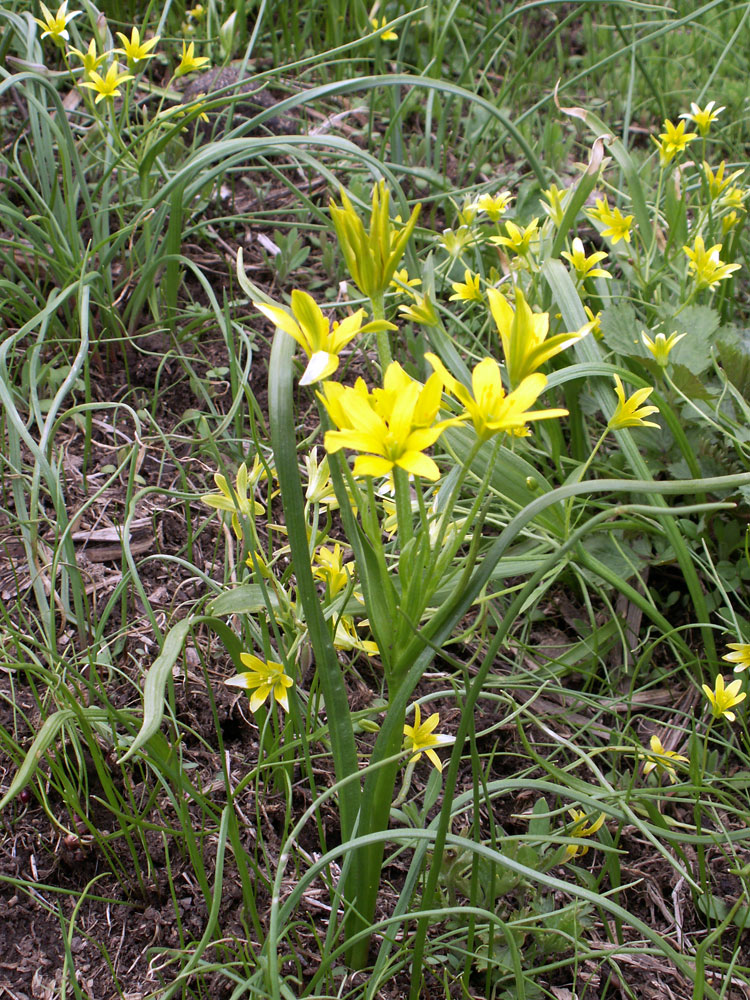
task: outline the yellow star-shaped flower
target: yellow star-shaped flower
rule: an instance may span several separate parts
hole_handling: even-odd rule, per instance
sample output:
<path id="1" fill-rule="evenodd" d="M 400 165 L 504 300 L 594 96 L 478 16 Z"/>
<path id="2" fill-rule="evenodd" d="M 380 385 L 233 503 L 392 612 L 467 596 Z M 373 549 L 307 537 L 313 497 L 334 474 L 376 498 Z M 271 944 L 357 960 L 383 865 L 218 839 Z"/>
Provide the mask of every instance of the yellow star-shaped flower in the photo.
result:
<path id="1" fill-rule="evenodd" d="M 589 322 L 578 331 L 562 333 L 548 339 L 549 323 L 549 313 L 534 313 L 519 287 L 515 290 L 515 310 L 497 289 L 489 288 L 487 292 L 491 311 L 501 339 L 511 389 L 517 387 L 525 377 L 535 371 L 548 360 L 576 342 L 590 332 L 593 324 Z"/>
<path id="2" fill-rule="evenodd" d="M 111 100 L 120 95 L 120 86 L 130 80 L 134 79 L 133 75 L 128 73 L 120 73 L 117 63 L 113 62 L 109 67 L 105 77 L 93 70 L 89 73 L 91 80 L 82 82 L 80 86 L 88 88 L 97 93 L 95 104 L 105 99 Z"/>
<path id="3" fill-rule="evenodd" d="M 591 836 L 599 830 L 603 824 L 606 817 L 604 813 L 600 813 L 599 817 L 592 823 L 589 823 L 587 815 L 582 811 L 575 809 L 570 809 L 569 813 L 574 824 L 570 830 L 570 836 L 578 838 L 587 838 Z M 571 859 L 584 856 L 588 851 L 588 846 L 584 845 L 572 845 L 566 846 L 566 855 L 567 859 Z"/>
<path id="4" fill-rule="evenodd" d="M 654 770 L 659 774 L 666 773 L 672 783 L 677 782 L 676 772 L 670 761 L 689 762 L 689 757 L 679 754 L 672 750 L 666 750 L 657 736 L 653 734 L 650 739 L 650 745 L 651 753 L 646 755 L 643 772 L 646 776 Z"/>
<path id="5" fill-rule="evenodd" d="M 188 46 L 183 40 L 181 60 L 176 69 L 174 75 L 175 79 L 210 65 L 210 59 L 207 57 L 195 57 L 195 42 L 190 42 Z"/>
<path id="6" fill-rule="evenodd" d="M 750 668 L 750 643 L 728 643 L 728 647 L 732 652 L 726 654 L 721 658 L 727 662 L 734 663 L 734 672 L 740 672 Z"/>
<path id="7" fill-rule="evenodd" d="M 67 30 L 67 24 L 80 15 L 82 11 L 67 12 L 68 0 L 64 0 L 54 16 L 44 3 L 40 3 L 43 18 L 34 18 L 37 24 L 44 29 L 41 38 L 49 37 L 57 44 L 62 46 L 64 41 L 69 40 L 69 34 Z"/>
<path id="8" fill-rule="evenodd" d="M 693 247 L 684 246 L 683 250 L 688 258 L 688 271 L 694 277 L 697 289 L 712 288 L 721 281 L 729 278 L 734 271 L 740 269 L 740 265 L 735 263 L 729 264 L 719 259 L 723 244 L 717 244 L 706 249 L 702 236 L 696 236 Z"/>
<path id="9" fill-rule="evenodd" d="M 502 384 L 499 365 L 493 358 L 485 358 L 475 366 L 472 375 L 472 393 L 450 374 L 436 355 L 427 352 L 425 358 L 440 377 L 448 392 L 456 398 L 465 408 L 465 416 L 471 419 L 478 439 L 485 440 L 500 432 L 514 432 L 525 429 L 526 422 L 567 416 L 568 411 L 564 409 L 529 410 L 546 386 L 548 378 L 540 372 L 527 376 L 515 390 L 506 394 Z"/>
<path id="10" fill-rule="evenodd" d="M 434 713 L 427 718 L 423 724 L 421 720 L 421 710 L 419 704 L 414 704 L 414 725 L 405 724 L 403 729 L 404 735 L 403 749 L 412 752 L 409 763 L 416 763 L 424 753 L 437 769 L 442 772 L 442 762 L 435 752 L 434 748 L 451 743 L 453 738 L 434 733 L 435 728 L 439 725 L 439 713 Z"/>
<path id="11" fill-rule="evenodd" d="M 651 405 L 642 405 L 650 394 L 654 391 L 652 387 L 647 387 L 636 390 L 630 397 L 626 398 L 620 375 L 615 374 L 615 391 L 618 398 L 618 404 L 608 423 L 608 430 L 618 430 L 626 428 L 647 426 L 660 428 L 660 425 L 644 419 L 654 413 L 659 412 L 658 407 Z"/>
<path id="12" fill-rule="evenodd" d="M 309 360 L 300 382 L 303 386 L 327 379 L 338 368 L 340 351 L 359 333 L 397 329 L 394 325 L 384 321 L 373 321 L 363 326 L 364 308 L 341 321 L 332 323 L 308 293 L 293 289 L 291 297 L 292 316 L 282 307 L 256 302 L 252 304 L 278 327 L 289 335 L 302 347 Z"/>
<path id="13" fill-rule="evenodd" d="M 729 722 L 735 721 L 736 715 L 731 709 L 742 702 L 747 696 L 745 692 L 739 693 L 742 685 L 741 679 L 737 679 L 725 686 L 723 675 L 719 674 L 716 679 L 713 691 L 706 683 L 701 686 L 711 706 L 714 718 L 726 717 Z"/>
<path id="14" fill-rule="evenodd" d="M 271 661 L 264 661 L 252 654 L 241 653 L 240 658 L 249 670 L 224 681 L 227 686 L 238 687 L 250 691 L 250 708 L 255 713 L 271 694 L 274 699 L 285 711 L 289 711 L 287 690 L 293 686 L 293 679 L 286 674 L 282 664 Z"/>
<path id="15" fill-rule="evenodd" d="M 122 42 L 124 47 L 121 49 L 115 49 L 114 51 L 125 55 L 127 59 L 129 68 L 131 68 L 141 61 L 152 58 L 156 54 L 150 51 L 159 43 L 159 36 L 155 36 L 147 41 L 141 43 L 139 29 L 133 26 L 130 39 L 121 32 L 117 32 L 117 36 Z"/>

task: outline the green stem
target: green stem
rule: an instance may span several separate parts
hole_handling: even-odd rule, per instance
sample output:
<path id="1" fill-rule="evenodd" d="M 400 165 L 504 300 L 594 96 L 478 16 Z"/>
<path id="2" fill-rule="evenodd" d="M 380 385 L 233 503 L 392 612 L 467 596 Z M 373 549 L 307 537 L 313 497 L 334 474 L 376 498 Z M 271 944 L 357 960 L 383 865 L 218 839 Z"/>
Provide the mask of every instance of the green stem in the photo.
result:
<path id="1" fill-rule="evenodd" d="M 600 447 L 609 431 L 608 426 L 600 436 L 585 463 L 576 471 L 575 475 L 568 480 L 568 482 L 580 482 L 589 468 Z M 574 497 L 570 497 L 565 506 L 565 537 L 568 537 L 570 530 L 570 522 Z"/>
<path id="2" fill-rule="evenodd" d="M 659 175 L 652 230 L 650 245 L 647 251 L 644 274 L 644 280 L 648 282 L 649 272 L 655 249 L 658 229 L 659 229 L 659 209 L 665 171 L 664 165 L 661 165 Z"/>
<path id="3" fill-rule="evenodd" d="M 404 547 L 413 539 L 413 520 L 410 495 L 410 487 L 408 473 L 403 469 L 394 465 L 393 472 L 398 530 L 398 539 L 399 551 L 403 551 Z M 419 485 L 415 483 L 415 489 L 419 489 Z"/>
<path id="4" fill-rule="evenodd" d="M 405 771 L 400 792 L 392 804 L 393 808 L 398 808 L 403 804 L 410 789 L 416 758 L 412 758 L 409 762 Z"/>
<path id="5" fill-rule="evenodd" d="M 393 360 L 390 347 L 389 335 L 387 330 L 381 330 L 376 333 L 376 337 L 378 356 L 381 368 L 381 374 L 384 376 L 387 369 Z M 374 320 L 385 320 L 384 294 L 381 292 L 371 297 L 371 302 Z"/>

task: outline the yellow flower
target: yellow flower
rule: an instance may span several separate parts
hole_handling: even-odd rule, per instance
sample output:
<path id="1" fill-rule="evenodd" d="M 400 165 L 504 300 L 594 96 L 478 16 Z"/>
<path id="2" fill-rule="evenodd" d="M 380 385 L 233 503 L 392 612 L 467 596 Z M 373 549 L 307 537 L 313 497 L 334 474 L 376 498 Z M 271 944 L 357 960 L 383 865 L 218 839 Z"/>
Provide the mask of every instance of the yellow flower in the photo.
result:
<path id="1" fill-rule="evenodd" d="M 551 184 L 549 189 L 542 191 L 542 199 L 541 206 L 546 215 L 551 219 L 555 226 L 559 226 L 563 219 L 565 210 L 570 194 L 570 189 L 559 189 L 555 184 Z"/>
<path id="2" fill-rule="evenodd" d="M 729 643 L 727 648 L 733 651 L 726 654 L 721 658 L 728 662 L 735 664 L 734 669 L 735 672 L 740 672 L 750 668 L 750 643 Z"/>
<path id="3" fill-rule="evenodd" d="M 469 199 L 465 199 L 461 208 L 459 209 L 457 203 L 451 199 L 457 210 L 457 220 L 460 227 L 470 227 L 473 223 L 479 211 L 480 211 L 478 201 Z"/>
<path id="4" fill-rule="evenodd" d="M 723 675 L 719 674 L 716 678 L 714 691 L 706 683 L 701 686 L 711 706 L 714 718 L 720 718 L 724 716 L 731 722 L 735 721 L 736 715 L 730 709 L 745 700 L 746 692 L 739 693 L 742 683 L 741 679 L 737 679 L 725 686 Z"/>
<path id="5" fill-rule="evenodd" d="M 457 230 L 447 229 L 443 230 L 440 244 L 448 253 L 454 259 L 459 257 L 467 247 L 476 242 L 476 235 L 469 227 L 462 225 Z"/>
<path id="6" fill-rule="evenodd" d="M 214 474 L 214 480 L 219 492 L 215 494 L 207 494 L 200 497 L 201 501 L 214 509 L 232 512 L 232 525 L 238 539 L 242 539 L 243 533 L 239 517 L 253 517 L 264 512 L 264 507 L 253 499 L 248 497 L 248 486 L 254 488 L 263 471 L 257 460 L 253 468 L 254 475 L 249 474 L 246 464 L 242 463 L 238 470 L 233 493 L 230 489 L 225 476 L 218 472 Z"/>
<path id="7" fill-rule="evenodd" d="M 588 823 L 588 816 L 582 811 L 570 808 L 569 813 L 573 822 L 573 825 L 569 832 L 571 837 L 582 838 L 587 838 L 591 836 L 599 830 L 603 824 L 606 817 L 604 813 L 600 813 L 599 817 L 592 823 Z M 588 845 L 570 845 L 566 846 L 566 858 L 571 859 L 584 856 L 588 851 Z"/>
<path id="8" fill-rule="evenodd" d="M 697 289 L 712 288 L 721 281 L 730 277 L 732 273 L 740 268 L 739 264 L 728 264 L 722 261 L 719 255 L 723 244 L 717 244 L 706 250 L 702 237 L 696 236 L 693 248 L 684 245 L 683 249 L 689 260 L 688 271 L 695 279 Z"/>
<path id="9" fill-rule="evenodd" d="M 372 27 L 373 31 L 377 32 L 382 30 L 388 22 L 384 15 L 381 20 L 379 25 L 376 17 L 371 17 L 369 20 Z M 391 29 L 385 29 L 379 37 L 384 41 L 394 41 L 398 39 L 397 33 Z"/>
<path id="10" fill-rule="evenodd" d="M 726 162 L 722 160 L 714 174 L 709 164 L 703 160 L 703 166 L 710 196 L 712 200 L 718 199 L 729 185 L 743 173 L 741 169 L 733 172 L 729 176 L 725 177 Z"/>
<path id="11" fill-rule="evenodd" d="M 589 306 L 583 306 L 590 323 L 590 330 L 595 339 L 600 339 L 602 335 L 601 328 L 601 312 L 599 310 L 595 315 Z"/>
<path id="12" fill-rule="evenodd" d="M 532 244 L 538 242 L 539 235 L 538 224 L 538 218 L 534 218 L 523 230 L 511 221 L 506 221 L 505 226 L 507 236 L 495 236 L 490 238 L 490 242 L 496 245 L 504 246 L 519 256 L 524 257 L 529 254 Z"/>
<path id="13" fill-rule="evenodd" d="M 403 318 L 412 322 L 429 327 L 437 326 L 439 322 L 435 308 L 429 294 L 420 295 L 418 294 L 413 294 L 413 302 L 409 305 L 402 305 L 398 307 Z"/>
<path id="14" fill-rule="evenodd" d="M 623 428 L 648 426 L 660 429 L 660 425 L 644 419 L 653 413 L 659 412 L 658 407 L 651 405 L 642 405 L 650 394 L 654 391 L 652 387 L 647 387 L 636 390 L 627 400 L 619 374 L 614 374 L 615 389 L 618 399 L 618 404 L 608 423 L 608 430 L 618 430 Z"/>
<path id="15" fill-rule="evenodd" d="M 158 112 L 156 117 L 161 119 L 168 120 L 172 118 L 182 118 L 189 116 L 192 118 L 197 118 L 204 122 L 208 123 L 210 120 L 206 111 L 201 109 L 205 108 L 206 102 L 201 99 L 206 97 L 206 92 L 199 92 L 192 101 L 187 104 L 177 104 Z M 187 129 L 188 125 L 184 125 L 183 132 Z"/>
<path id="16" fill-rule="evenodd" d="M 127 59 L 129 68 L 133 68 L 138 62 L 151 58 L 156 54 L 150 51 L 159 43 L 159 36 L 155 36 L 147 41 L 142 43 L 140 39 L 139 29 L 133 26 L 130 39 L 121 32 L 117 32 L 117 37 L 121 39 L 124 48 L 120 49 L 115 49 L 114 51 L 125 55 Z"/>
<path id="17" fill-rule="evenodd" d="M 398 362 L 392 362 L 386 371 L 383 381 L 383 387 L 374 389 L 371 396 L 374 408 L 383 416 L 389 418 L 402 393 L 410 390 L 411 385 L 416 384 L 404 370 Z M 412 425 L 416 428 L 430 427 L 436 419 L 441 404 L 442 385 L 437 377 L 433 376 L 427 382 L 420 393 L 419 400 L 412 417 Z"/>
<path id="18" fill-rule="evenodd" d="M 465 408 L 464 416 L 471 419 L 478 438 L 485 441 L 499 432 L 514 432 L 525 427 L 526 422 L 565 416 L 569 413 L 566 409 L 527 410 L 535 402 L 548 383 L 545 375 L 537 373 L 526 376 L 515 390 L 507 395 L 502 385 L 499 366 L 493 358 L 485 358 L 476 365 L 472 374 L 472 393 L 450 374 L 436 355 L 427 352 L 425 358 L 440 377 L 448 392 L 456 398 Z"/>
<path id="19" fill-rule="evenodd" d="M 573 253 L 562 251 L 561 256 L 567 260 L 576 273 L 578 279 L 582 281 L 589 277 L 612 278 L 610 272 L 595 265 L 607 257 L 607 252 L 597 251 L 587 257 L 581 239 L 577 237 L 572 242 Z"/>
<path id="20" fill-rule="evenodd" d="M 651 753 L 646 755 L 643 771 L 645 777 L 655 769 L 658 775 L 665 773 L 673 784 L 677 781 L 676 772 L 670 761 L 689 762 L 689 757 L 679 754 L 672 750 L 666 750 L 657 736 L 653 734 L 650 739 L 650 745 Z"/>
<path id="21" fill-rule="evenodd" d="M 196 57 L 194 52 L 195 48 L 195 42 L 190 42 L 188 46 L 183 40 L 181 60 L 176 69 L 174 75 L 175 79 L 179 77 L 202 68 L 211 63 L 209 57 Z"/>
<path id="22" fill-rule="evenodd" d="M 589 216 L 605 224 L 600 235 L 611 237 L 612 245 L 616 245 L 621 240 L 631 243 L 632 231 L 633 215 L 623 216 L 618 207 L 610 210 L 606 197 L 596 200 L 596 207 L 588 211 Z"/>
<path id="23" fill-rule="evenodd" d="M 724 236 L 740 221 L 740 217 L 737 212 L 733 211 L 722 219 L 722 232 Z"/>
<path id="24" fill-rule="evenodd" d="M 104 53 L 100 55 L 96 55 L 96 46 L 95 39 L 91 38 L 87 51 L 83 52 L 73 47 L 70 48 L 70 53 L 78 57 L 82 61 L 84 72 L 84 76 L 89 77 L 93 71 L 97 71 L 99 66 L 107 57 L 108 53 Z"/>
<path id="25" fill-rule="evenodd" d="M 393 277 L 388 285 L 401 293 L 410 293 L 410 290 L 421 285 L 421 277 L 410 278 L 407 268 L 403 268 L 394 272 Z"/>
<path id="26" fill-rule="evenodd" d="M 80 85 L 97 92 L 95 103 L 108 99 L 108 100 L 120 95 L 120 85 L 135 78 L 131 74 L 119 72 L 118 63 L 114 62 L 109 66 L 105 78 L 95 71 L 90 72 L 91 81 L 83 81 Z"/>
<path id="27" fill-rule="evenodd" d="M 361 379 L 353 388 L 328 382 L 319 396 L 338 430 L 326 432 L 324 442 L 329 454 L 345 448 L 362 453 L 356 458 L 353 470 L 354 475 L 381 477 L 389 475 L 396 466 L 416 476 L 437 480 L 440 474 L 436 463 L 422 452 L 435 442 L 450 421 L 445 421 L 429 427 L 439 410 L 442 386 L 439 376 L 433 375 L 424 386 L 412 380 L 398 392 L 388 390 L 388 379 L 399 366 L 393 362 L 386 371 L 386 393 L 369 393 Z"/>
<path id="28" fill-rule="evenodd" d="M 684 151 L 688 144 L 697 137 L 697 133 L 692 132 L 688 133 L 685 132 L 686 124 L 684 120 L 679 122 L 676 126 L 668 119 L 664 121 L 664 132 L 659 134 L 659 138 L 662 140 L 661 146 L 670 160 L 676 153 Z"/>
<path id="29" fill-rule="evenodd" d="M 390 194 L 382 180 L 373 187 L 369 232 L 368 232 L 345 192 L 341 191 L 342 208 L 332 200 L 330 204 L 331 216 L 350 275 L 363 295 L 371 299 L 381 296 L 386 290 L 402 258 L 409 239 L 414 229 L 421 206 L 415 206 L 406 224 L 399 229 L 395 229 L 389 214 Z"/>
<path id="30" fill-rule="evenodd" d="M 701 136 L 706 137 L 710 129 L 710 125 L 716 120 L 721 112 L 725 110 L 724 106 L 715 109 L 715 101 L 710 101 L 702 110 L 695 102 L 691 102 L 691 110 L 680 114 L 680 118 L 693 121 L 697 127 Z"/>
<path id="31" fill-rule="evenodd" d="M 442 772 L 442 762 L 435 752 L 435 748 L 452 742 L 452 738 L 447 736 L 433 733 L 435 729 L 439 724 L 439 713 L 433 713 L 422 724 L 421 717 L 421 710 L 419 704 L 414 704 L 414 726 L 405 724 L 403 729 L 404 735 L 403 749 L 411 752 L 410 763 L 416 763 L 424 753 L 437 769 Z"/>
<path id="32" fill-rule="evenodd" d="M 64 40 L 69 40 L 69 34 L 67 30 L 67 24 L 80 15 L 82 11 L 67 12 L 68 0 L 64 0 L 54 16 L 43 2 L 40 5 L 44 19 L 34 18 L 37 24 L 44 29 L 41 39 L 49 36 L 57 44 L 62 46 Z"/>
<path id="33" fill-rule="evenodd" d="M 308 364 L 300 380 L 300 385 L 308 385 L 327 378 L 338 368 L 340 351 L 359 333 L 387 329 L 396 329 L 395 325 L 382 321 L 374 321 L 363 326 L 364 308 L 359 310 L 339 323 L 331 323 L 308 293 L 300 290 L 293 290 L 291 296 L 291 306 L 293 318 L 281 307 L 256 302 L 252 304 L 279 328 L 292 337 L 303 349 L 309 360 Z"/>
<path id="34" fill-rule="evenodd" d="M 491 221 L 497 222 L 502 214 L 507 210 L 513 199 L 509 190 L 505 190 L 493 195 L 486 193 L 479 196 L 476 203 L 479 210 L 486 213 Z"/>
<path id="35" fill-rule="evenodd" d="M 305 498 L 308 503 L 316 503 L 324 506 L 331 510 L 337 509 L 339 505 L 330 476 L 328 457 L 324 456 L 321 462 L 317 462 L 317 447 L 313 447 L 309 455 L 304 456 L 307 484 Z"/>
<path id="36" fill-rule="evenodd" d="M 242 688 L 250 692 L 250 707 L 253 712 L 257 711 L 271 694 L 284 711 L 289 711 L 287 690 L 293 686 L 293 679 L 286 674 L 282 664 L 271 661 L 264 661 L 251 654 L 241 653 L 240 657 L 243 663 L 248 667 L 248 671 L 226 680 L 225 685 Z"/>
<path id="37" fill-rule="evenodd" d="M 491 311 L 501 338 L 506 367 L 511 388 L 518 386 L 526 376 L 535 371 L 548 360 L 579 340 L 592 329 L 594 323 L 590 322 L 576 332 L 566 332 L 546 339 L 549 328 L 549 313 L 533 313 L 520 288 L 516 289 L 515 310 L 498 290 L 490 287 L 487 292 Z"/>
<path id="38" fill-rule="evenodd" d="M 464 275 L 464 283 L 456 282 L 452 283 L 454 294 L 450 297 L 449 301 L 474 301 L 483 302 L 483 297 L 480 285 L 480 274 L 474 274 L 467 268 Z"/>
<path id="39" fill-rule="evenodd" d="M 348 651 L 355 649 L 365 652 L 369 656 L 375 656 L 379 654 L 379 648 L 373 640 L 363 640 L 356 631 L 356 626 L 352 617 L 348 615 L 341 615 L 338 619 L 333 640 L 334 648 L 341 650 Z"/>
<path id="40" fill-rule="evenodd" d="M 719 200 L 719 204 L 724 208 L 738 209 L 744 211 L 745 209 L 744 202 L 748 195 L 748 191 L 736 186 L 729 187 Z"/>
<path id="41" fill-rule="evenodd" d="M 657 334 L 654 341 L 643 331 L 641 335 L 642 342 L 654 357 L 657 363 L 663 368 L 667 368 L 670 352 L 682 338 L 687 335 L 685 333 L 679 334 L 675 331 L 667 339 L 662 332 Z"/>
<path id="42" fill-rule="evenodd" d="M 336 595 L 347 587 L 352 576 L 352 563 L 343 564 L 341 546 L 337 541 L 332 549 L 323 546 L 318 549 L 313 559 L 312 570 L 314 577 L 325 582 L 329 599 L 333 599 Z"/>

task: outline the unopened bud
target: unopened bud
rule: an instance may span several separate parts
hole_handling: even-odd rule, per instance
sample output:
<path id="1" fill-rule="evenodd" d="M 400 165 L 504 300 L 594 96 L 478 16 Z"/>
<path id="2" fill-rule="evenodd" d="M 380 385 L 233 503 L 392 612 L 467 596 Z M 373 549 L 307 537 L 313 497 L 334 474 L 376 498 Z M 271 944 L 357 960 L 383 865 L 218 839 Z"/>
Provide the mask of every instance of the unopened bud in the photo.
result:
<path id="1" fill-rule="evenodd" d="M 236 9 L 225 21 L 220 28 L 219 35 L 222 52 L 225 58 L 231 58 L 234 49 L 235 29 L 235 25 L 237 14 Z"/>

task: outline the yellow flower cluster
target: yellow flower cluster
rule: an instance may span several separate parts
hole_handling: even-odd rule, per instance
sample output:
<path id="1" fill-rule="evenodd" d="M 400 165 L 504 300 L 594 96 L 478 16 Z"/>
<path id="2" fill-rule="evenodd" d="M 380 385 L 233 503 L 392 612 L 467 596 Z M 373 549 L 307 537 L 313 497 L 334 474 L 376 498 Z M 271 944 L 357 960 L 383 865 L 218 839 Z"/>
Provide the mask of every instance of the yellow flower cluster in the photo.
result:
<path id="1" fill-rule="evenodd" d="M 330 454 L 346 448 L 360 453 L 355 461 L 354 475 L 381 477 L 390 475 L 396 466 L 411 474 L 435 481 L 439 478 L 439 470 L 434 460 L 424 454 L 452 421 L 435 422 L 441 402 L 443 384 L 439 375 L 434 375 L 423 385 L 409 377 L 397 362 L 393 362 L 386 371 L 382 388 L 370 392 L 361 378 L 353 388 L 327 381 L 319 395 L 336 429 L 325 434 L 325 447 Z"/>
<path id="2" fill-rule="evenodd" d="M 142 65 L 157 55 L 155 48 L 160 40 L 160 35 L 141 40 L 140 28 L 134 26 L 129 36 L 121 32 L 116 33 L 123 46 L 97 54 L 96 40 L 92 38 L 86 50 L 70 47 L 70 54 L 75 56 L 82 64 L 84 79 L 80 85 L 96 94 L 95 104 L 121 96 L 121 86 L 134 79 L 134 72 L 142 70 Z M 82 11 L 67 12 L 68 0 L 63 1 L 56 13 L 52 13 L 44 3 L 40 4 L 43 17 L 34 20 L 43 29 L 41 39 L 49 37 L 58 48 L 63 48 L 70 37 L 67 27 Z M 188 45 L 183 41 L 181 59 L 174 73 L 175 78 L 205 67 L 210 63 L 209 57 L 195 57 L 193 41 Z M 110 58 L 117 55 L 126 56 L 128 72 L 122 72 L 117 60 Z M 98 72 L 100 65 L 110 59 L 106 74 Z"/>
<path id="3" fill-rule="evenodd" d="M 604 227 L 601 231 L 601 236 L 609 236 L 613 245 L 617 244 L 621 239 L 630 244 L 632 236 L 633 215 L 623 216 L 619 208 L 610 209 L 607 197 L 596 199 L 595 209 L 588 209 L 588 215 L 593 219 L 602 223 Z"/>

